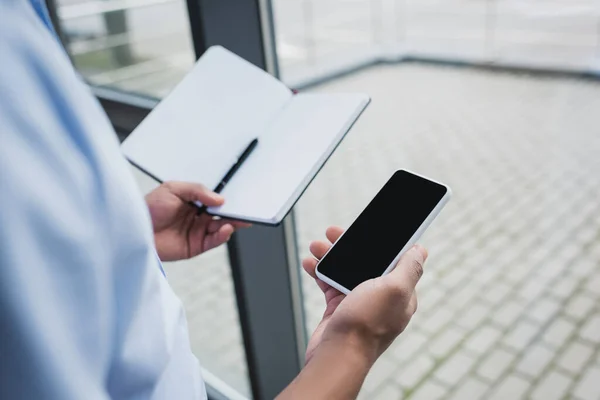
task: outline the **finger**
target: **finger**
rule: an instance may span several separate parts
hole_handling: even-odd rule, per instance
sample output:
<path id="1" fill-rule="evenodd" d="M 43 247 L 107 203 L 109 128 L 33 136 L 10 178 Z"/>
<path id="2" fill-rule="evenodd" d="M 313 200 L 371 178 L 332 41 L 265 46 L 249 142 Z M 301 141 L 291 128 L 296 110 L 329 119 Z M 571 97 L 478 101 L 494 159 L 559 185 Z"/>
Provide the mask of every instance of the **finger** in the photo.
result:
<path id="1" fill-rule="evenodd" d="M 208 224 L 207 229 L 206 227 L 207 231 L 208 234 L 212 234 L 216 232 L 223 226 L 228 223 L 228 221 L 220 219 L 212 219 Z"/>
<path id="2" fill-rule="evenodd" d="M 423 273 L 423 266 L 427 257 L 427 253 L 426 249 L 418 245 L 415 245 L 404 254 L 396 266 L 388 276 L 394 282 L 412 293 L 416 285 Z"/>
<path id="3" fill-rule="evenodd" d="M 221 245 L 229 240 L 235 229 L 231 224 L 226 224 L 222 226 L 215 232 L 206 236 L 204 242 L 204 251 L 212 249 Z"/>
<path id="4" fill-rule="evenodd" d="M 315 272 L 318 261 L 314 258 L 304 258 L 302 261 L 302 266 L 305 271 L 312 277 L 316 279 L 317 277 Z"/>
<path id="5" fill-rule="evenodd" d="M 235 229 L 249 228 L 253 225 L 251 223 L 240 221 L 228 220 L 231 225 L 232 223 L 232 227 L 233 225 Z"/>
<path id="6" fill-rule="evenodd" d="M 317 259 L 321 259 L 327 252 L 331 246 L 331 244 L 324 241 L 313 241 L 309 246 L 310 251 Z"/>
<path id="7" fill-rule="evenodd" d="M 326 236 L 328 240 L 332 243 L 336 242 L 340 236 L 341 236 L 344 231 L 344 229 L 340 227 L 336 226 L 332 226 L 326 229 Z"/>
<path id="8" fill-rule="evenodd" d="M 318 261 L 314 258 L 309 258 L 302 259 L 302 264 L 303 268 L 311 277 L 315 279 L 315 281 L 321 290 L 325 293 L 330 287 L 328 284 L 320 280 L 316 275 L 316 268 Z"/>
<path id="9" fill-rule="evenodd" d="M 166 187 L 174 194 L 185 201 L 193 202 L 198 201 L 205 205 L 210 207 L 223 205 L 224 201 L 224 198 L 218 194 L 210 190 L 203 185 L 198 183 L 181 182 L 175 181 L 171 181 L 163 184 Z"/>
<path id="10" fill-rule="evenodd" d="M 245 228 L 251 226 L 251 224 L 239 221 L 234 221 L 226 219 L 213 219 L 208 223 L 207 230 L 209 234 L 217 231 L 223 226 L 227 224 L 231 225 L 235 229 Z"/>

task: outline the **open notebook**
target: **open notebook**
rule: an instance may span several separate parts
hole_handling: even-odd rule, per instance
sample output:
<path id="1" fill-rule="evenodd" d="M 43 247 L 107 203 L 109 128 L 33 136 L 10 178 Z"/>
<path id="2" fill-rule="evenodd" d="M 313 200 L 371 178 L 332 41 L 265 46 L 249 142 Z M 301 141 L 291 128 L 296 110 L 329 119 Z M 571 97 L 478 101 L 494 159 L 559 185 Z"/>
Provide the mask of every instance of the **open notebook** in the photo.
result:
<path id="1" fill-rule="evenodd" d="M 275 78 L 222 47 L 214 46 L 207 50 L 192 70 L 182 81 L 142 122 L 123 143 L 122 148 L 125 155 L 133 164 L 161 181 L 175 180 L 201 183 L 213 190 L 252 140 L 258 138 L 258 144 L 221 192 L 227 202 L 221 207 L 207 209 L 213 215 L 273 225 L 281 222 L 368 104 L 370 98 L 364 94 L 294 94 Z"/>

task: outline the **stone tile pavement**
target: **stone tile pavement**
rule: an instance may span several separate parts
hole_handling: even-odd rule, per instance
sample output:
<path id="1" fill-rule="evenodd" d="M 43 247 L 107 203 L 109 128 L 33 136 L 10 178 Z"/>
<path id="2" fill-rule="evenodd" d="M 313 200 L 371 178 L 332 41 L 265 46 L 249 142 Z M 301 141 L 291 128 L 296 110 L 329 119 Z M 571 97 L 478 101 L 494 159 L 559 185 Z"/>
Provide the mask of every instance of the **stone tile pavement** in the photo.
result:
<path id="1" fill-rule="evenodd" d="M 419 311 L 407 329 L 377 363 L 364 384 L 361 399 L 410 399 L 600 399 L 600 83 L 587 80 L 506 73 L 415 64 L 375 67 L 319 87 L 316 91 L 366 91 L 372 95 L 373 104 L 304 195 L 296 208 L 299 243 L 302 255 L 306 257 L 309 240 L 322 237 L 329 224 L 348 225 L 396 168 L 408 168 L 444 181 L 453 188 L 454 198 L 422 240 L 431 252 L 419 290 Z M 206 368 L 243 393 L 249 392 L 232 285 L 224 252 L 219 249 L 181 265 L 167 267 L 170 280 L 186 305 L 194 350 Z M 310 278 L 303 281 L 308 331 L 314 329 L 323 310 L 323 298 Z"/>
<path id="2" fill-rule="evenodd" d="M 411 324 L 371 371 L 360 397 L 366 399 L 600 399 L 600 125 L 600 83 L 590 81 L 412 64 L 376 67 L 317 88 L 324 91 L 364 90 L 373 96 L 372 106 L 306 193 L 296 210 L 300 248 L 305 256 L 309 241 L 321 237 L 328 224 L 348 225 L 396 168 L 408 168 L 441 180 L 453 187 L 454 198 L 422 240 L 431 252 L 419 290 L 420 308 Z M 303 284 L 309 330 L 315 326 L 323 309 L 322 296 L 308 278 Z"/>

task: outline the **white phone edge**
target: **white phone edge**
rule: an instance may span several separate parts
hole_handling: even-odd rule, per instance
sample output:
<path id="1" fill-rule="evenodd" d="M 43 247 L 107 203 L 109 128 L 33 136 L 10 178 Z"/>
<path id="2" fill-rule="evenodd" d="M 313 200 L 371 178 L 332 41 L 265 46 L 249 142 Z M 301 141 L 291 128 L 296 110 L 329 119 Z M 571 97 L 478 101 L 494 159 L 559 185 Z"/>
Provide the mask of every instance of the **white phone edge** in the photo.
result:
<path id="1" fill-rule="evenodd" d="M 439 214 L 444 207 L 448 202 L 452 196 L 452 192 L 450 187 L 440 182 L 409 170 L 403 169 L 405 171 L 443 186 L 446 188 L 446 193 L 408 241 L 381 276 L 385 275 L 392 271 L 404 253 L 413 246 L 414 246 L 419 239 Z M 320 260 L 316 267 L 315 272 L 319 279 L 343 293 L 347 295 L 350 293 L 350 290 L 319 272 L 318 268 Z M 327 252 L 321 259 L 322 260 L 344 235 L 343 233 L 330 248 Z"/>

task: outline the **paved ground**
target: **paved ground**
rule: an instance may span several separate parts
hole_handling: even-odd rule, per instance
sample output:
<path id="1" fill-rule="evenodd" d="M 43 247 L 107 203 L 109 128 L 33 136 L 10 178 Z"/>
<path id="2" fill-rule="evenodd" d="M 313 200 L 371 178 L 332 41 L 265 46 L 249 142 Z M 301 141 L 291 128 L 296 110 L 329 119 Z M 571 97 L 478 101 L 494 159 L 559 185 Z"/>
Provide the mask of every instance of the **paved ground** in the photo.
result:
<path id="1" fill-rule="evenodd" d="M 321 236 L 328 223 L 347 226 L 395 168 L 410 168 L 448 183 L 454 190 L 454 199 L 422 240 L 432 251 L 424 279 L 419 286 L 420 308 L 409 328 L 384 355 L 367 378 L 362 395 L 366 399 L 475 399 L 480 398 L 503 399 L 600 399 L 600 136 L 600 84 L 587 81 L 548 78 L 419 65 L 403 65 L 371 69 L 330 84 L 318 90 L 365 90 L 373 96 L 373 105 L 307 192 L 297 208 L 300 248 L 306 250 L 308 241 Z M 321 296 L 309 280 L 304 281 L 308 327 L 315 327 L 323 308 Z"/>
<path id="2" fill-rule="evenodd" d="M 377 363 L 364 385 L 362 399 L 545 399 L 600 400 L 600 156 L 600 82 L 541 77 L 413 64 L 372 68 L 316 89 L 330 91 L 366 91 L 374 98 L 371 107 L 307 191 L 296 209 L 300 248 L 305 256 L 309 240 L 322 237 L 328 224 L 348 225 L 395 169 L 408 168 L 446 182 L 453 188 L 454 198 L 422 240 L 432 253 L 419 289 L 420 308 L 411 325 Z M 186 304 L 194 348 L 205 367 L 242 392 L 249 393 L 232 287 L 223 251 L 215 251 L 183 265 L 167 267 L 171 281 Z M 322 296 L 309 278 L 303 282 L 308 329 L 313 330 L 323 310 Z"/>

